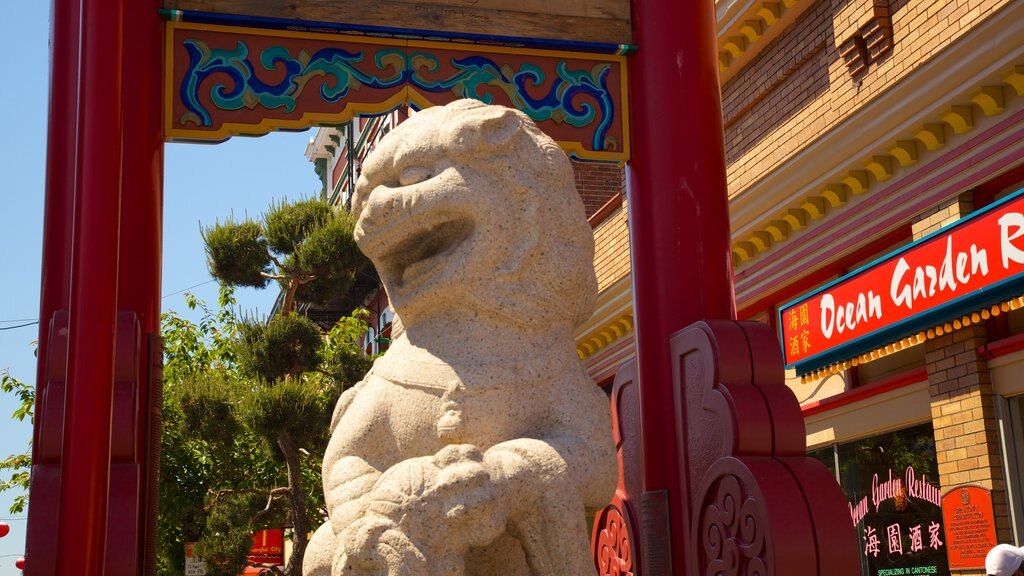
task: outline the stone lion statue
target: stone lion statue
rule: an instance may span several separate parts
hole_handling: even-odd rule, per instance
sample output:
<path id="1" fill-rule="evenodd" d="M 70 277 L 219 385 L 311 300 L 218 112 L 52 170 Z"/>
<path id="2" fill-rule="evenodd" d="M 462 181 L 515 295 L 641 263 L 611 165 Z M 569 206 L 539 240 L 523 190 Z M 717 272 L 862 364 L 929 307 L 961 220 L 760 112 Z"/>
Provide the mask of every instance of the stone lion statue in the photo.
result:
<path id="1" fill-rule="evenodd" d="M 521 112 L 468 99 L 418 112 L 390 133 L 364 165 L 353 201 L 358 245 L 375 264 L 398 318 L 391 346 L 361 382 L 343 394 L 334 411 L 331 440 L 322 466 L 329 521 L 317 530 L 307 549 L 303 572 L 308 576 L 577 576 L 596 572 L 588 548 L 587 513 L 609 503 L 617 477 L 608 400 L 587 376 L 576 355 L 572 329 L 591 315 L 596 297 L 592 237 L 566 155 Z"/>

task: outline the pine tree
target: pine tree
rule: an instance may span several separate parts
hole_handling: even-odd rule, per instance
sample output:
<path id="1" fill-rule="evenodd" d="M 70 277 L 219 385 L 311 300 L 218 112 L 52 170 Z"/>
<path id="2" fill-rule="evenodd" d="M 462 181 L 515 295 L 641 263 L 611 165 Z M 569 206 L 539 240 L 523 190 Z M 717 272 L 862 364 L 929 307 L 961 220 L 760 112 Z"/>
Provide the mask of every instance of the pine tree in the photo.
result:
<path id="1" fill-rule="evenodd" d="M 168 395 L 172 406 L 165 406 L 165 420 L 176 425 L 177 441 L 188 448 L 164 446 L 187 456 L 183 468 L 208 476 L 202 484 L 203 509 L 194 514 L 190 537 L 199 534 L 197 553 L 207 560 L 210 574 L 237 574 L 244 565 L 249 533 L 290 518 L 294 529 L 292 555 L 283 573 L 299 575 L 308 537 L 322 518 L 323 502 L 319 480 L 319 460 L 309 454 L 321 454 L 326 447 L 331 409 L 344 388 L 362 376 L 369 364 L 357 342 L 366 329 L 365 314 L 341 319 L 326 336 L 315 322 L 295 312 L 297 302 L 323 304 L 346 295 L 366 261 L 351 238 L 355 220 L 347 212 L 337 211 L 319 200 L 274 203 L 261 220 L 229 220 L 202 229 L 211 274 L 226 287 L 249 286 L 266 289 L 275 280 L 283 293 L 277 312 L 267 322 L 207 313 L 208 322 L 186 327 L 179 318 L 165 318 L 165 333 L 168 344 L 167 371 L 175 383 Z M 284 466 L 286 486 L 273 486 L 274 471 Z M 188 494 L 195 506 L 197 490 Z M 196 347 L 197 340 L 213 343 Z"/>

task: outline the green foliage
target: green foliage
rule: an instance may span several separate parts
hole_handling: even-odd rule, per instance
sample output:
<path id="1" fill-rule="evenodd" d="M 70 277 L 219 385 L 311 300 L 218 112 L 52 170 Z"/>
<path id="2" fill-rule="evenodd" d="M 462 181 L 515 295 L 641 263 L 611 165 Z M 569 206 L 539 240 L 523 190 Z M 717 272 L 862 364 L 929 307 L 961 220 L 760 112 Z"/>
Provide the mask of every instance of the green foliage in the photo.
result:
<path id="1" fill-rule="evenodd" d="M 350 316 L 341 318 L 325 336 L 321 353 L 323 370 L 328 376 L 333 387 L 328 394 L 328 404 L 331 409 L 343 390 L 356 383 L 367 373 L 372 364 L 373 358 L 366 356 L 360 344 L 360 340 L 367 330 L 370 312 L 364 308 L 356 309 Z"/>
<path id="2" fill-rule="evenodd" d="M 224 284 L 265 287 L 269 279 L 277 279 L 285 295 L 283 312 L 290 315 L 294 299 L 320 305 L 344 295 L 353 283 L 356 273 L 368 264 L 352 238 L 356 220 L 350 213 L 333 209 L 319 198 L 292 202 L 284 201 L 272 204 L 260 223 L 249 220 L 239 223 L 231 221 L 204 228 L 203 232 L 211 273 Z"/>
<path id="3" fill-rule="evenodd" d="M 24 453 L 9 455 L 0 461 L 0 473 L 6 476 L 9 470 L 10 476 L 6 479 L 0 478 L 0 493 L 9 490 L 18 490 L 23 493 L 15 497 L 9 509 L 10 514 L 22 514 L 26 509 L 28 500 L 27 495 L 29 484 L 29 474 L 31 467 L 31 456 L 28 450 Z M 14 394 L 19 401 L 19 405 L 12 414 L 12 418 L 22 421 L 26 419 L 32 420 L 35 400 L 35 388 L 11 376 L 7 369 L 0 369 L 0 391 L 9 394 Z"/>
<path id="4" fill-rule="evenodd" d="M 231 493 L 224 495 L 212 495 L 207 508 L 211 511 L 206 518 L 203 537 L 197 543 L 196 552 L 206 563 L 208 576 L 235 576 L 240 572 L 239 567 L 244 567 L 252 542 L 249 536 L 251 531 L 250 519 L 261 510 L 260 498 L 250 493 Z"/>
<path id="5" fill-rule="evenodd" d="M 233 406 L 237 401 L 239 394 L 237 379 L 225 370 L 209 370 L 194 377 L 180 390 L 177 399 L 184 418 L 183 422 L 193 434 L 197 434 L 208 442 L 223 445 L 230 445 L 234 437 L 240 433 L 239 424 L 235 416 Z"/>
<path id="6" fill-rule="evenodd" d="M 197 553 L 206 560 L 211 573 L 237 574 L 243 566 L 249 531 L 278 526 L 297 512 L 291 510 L 285 459 L 277 440 L 282 432 L 288 432 L 297 446 L 312 455 L 323 454 L 328 440 L 328 422 L 333 405 L 343 389 L 360 379 L 369 365 L 357 343 L 367 328 L 365 310 L 343 319 L 324 337 L 314 323 L 301 316 L 277 317 L 267 324 L 238 320 L 230 310 L 234 303 L 230 289 L 222 289 L 219 305 L 215 310 L 191 296 L 185 296 L 190 308 L 202 310 L 202 319 L 195 324 L 172 313 L 164 314 L 162 325 L 165 348 L 165 387 L 161 444 L 161 486 L 158 565 L 160 574 L 182 574 L 185 542 L 199 542 Z M 298 457 L 301 484 L 307 525 L 316 527 L 325 519 L 319 456 Z M 267 370 L 253 370 L 253 341 L 263 348 L 261 366 L 277 365 L 275 378 L 263 377 Z"/>
<path id="7" fill-rule="evenodd" d="M 329 415 L 342 390 L 362 377 L 369 365 L 357 341 L 366 330 L 365 317 L 344 319 L 324 338 L 315 322 L 294 313 L 296 299 L 320 305 L 346 294 L 366 261 L 352 239 L 355 222 L 349 213 L 335 210 L 318 199 L 273 203 L 261 221 L 228 222 L 202 228 L 211 272 L 223 285 L 265 287 L 270 279 L 278 280 L 284 295 L 279 314 L 268 322 L 238 321 L 229 311 L 231 295 L 222 296 L 219 312 L 196 300 L 189 300 L 189 307 L 203 309 L 203 320 L 197 325 L 170 314 L 164 317 L 166 365 L 164 450 L 175 453 L 162 464 L 162 482 L 173 483 L 171 501 L 166 507 L 161 499 L 161 565 L 177 572 L 178 554 L 186 541 L 199 541 L 198 554 L 206 560 L 211 573 L 236 574 L 249 547 L 247 535 L 256 525 L 286 510 L 299 533 L 323 521 L 323 500 L 317 455 L 327 447 Z M 289 573 L 298 573 L 305 540 L 296 539 Z"/>
<path id="8" fill-rule="evenodd" d="M 287 255 L 295 252 L 297 247 L 301 246 L 308 235 L 331 221 L 332 217 L 332 209 L 324 202 L 314 199 L 310 199 L 290 203 L 283 201 L 278 204 L 273 204 L 264 216 L 264 229 L 269 248 L 276 253 Z"/>
<path id="9" fill-rule="evenodd" d="M 300 301 L 317 302 L 327 302 L 344 295 L 352 286 L 356 274 L 366 263 L 365 258 L 359 250 L 353 238 L 355 218 L 349 212 L 338 212 L 331 221 L 310 234 L 295 253 L 295 262 L 297 266 L 315 277 L 316 281 L 300 285 L 296 296 Z"/>
<path id="10" fill-rule="evenodd" d="M 268 444 L 275 445 L 280 434 L 286 430 L 300 446 L 311 446 L 326 433 L 325 405 L 322 390 L 315 380 L 289 379 L 270 385 L 258 386 L 241 400 L 238 406 L 239 417 L 248 428 L 266 440 Z"/>
<path id="11" fill-rule="evenodd" d="M 265 324 L 250 321 L 239 324 L 240 334 L 236 348 L 239 367 L 245 376 L 270 382 L 316 369 L 319 364 L 322 343 L 319 326 L 304 316 L 292 315 L 275 317 Z"/>
<path id="12" fill-rule="evenodd" d="M 269 279 L 265 274 L 270 272 L 272 260 L 267 250 L 267 241 L 259 224 L 249 220 L 237 223 L 230 219 L 223 224 L 218 223 L 201 229 L 208 258 L 208 264 L 211 274 L 225 284 L 235 286 L 265 287 Z"/>

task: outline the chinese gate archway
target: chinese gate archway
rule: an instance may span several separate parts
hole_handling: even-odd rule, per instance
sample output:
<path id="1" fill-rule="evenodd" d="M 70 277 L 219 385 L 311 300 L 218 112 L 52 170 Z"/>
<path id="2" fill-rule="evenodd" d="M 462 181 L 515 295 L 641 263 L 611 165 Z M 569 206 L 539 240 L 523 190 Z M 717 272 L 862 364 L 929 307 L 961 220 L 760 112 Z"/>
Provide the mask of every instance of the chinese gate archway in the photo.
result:
<path id="1" fill-rule="evenodd" d="M 630 216 L 638 363 L 619 375 L 615 396 L 621 479 L 615 499 L 595 524 L 594 555 L 603 573 L 630 572 L 647 576 L 729 573 L 852 575 L 859 571 L 852 531 L 838 488 L 821 465 L 804 457 L 804 428 L 796 402 L 782 382 L 781 359 L 774 337 L 755 325 L 734 322 L 726 191 L 713 0 L 588 0 L 558 5 L 541 0 L 431 0 L 423 3 L 377 0 L 53 0 L 51 88 L 36 407 L 26 563 L 27 575 L 85 574 L 130 575 L 153 573 L 162 353 L 159 332 L 163 141 L 217 139 L 347 120 L 357 113 L 381 113 L 398 105 L 428 106 L 467 96 L 517 107 L 530 115 L 571 154 L 586 160 L 630 162 Z"/>

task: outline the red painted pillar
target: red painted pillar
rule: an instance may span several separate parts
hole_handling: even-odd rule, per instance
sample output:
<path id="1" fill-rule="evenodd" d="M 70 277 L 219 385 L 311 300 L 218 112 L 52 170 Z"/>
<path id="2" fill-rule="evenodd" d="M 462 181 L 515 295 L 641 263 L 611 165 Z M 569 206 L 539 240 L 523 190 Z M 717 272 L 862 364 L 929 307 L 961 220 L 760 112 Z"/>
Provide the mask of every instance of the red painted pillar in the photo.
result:
<path id="1" fill-rule="evenodd" d="M 36 415 L 43 395 L 46 378 L 45 368 L 49 341 L 49 322 L 54 312 L 67 307 L 70 297 L 70 275 L 71 241 L 75 187 L 75 158 L 78 98 L 78 63 L 80 31 L 80 7 L 78 1 L 54 0 L 51 6 L 51 48 L 50 91 L 44 214 L 37 372 Z M 38 429 L 33 440 L 33 461 L 38 443 Z"/>
<path id="2" fill-rule="evenodd" d="M 669 335 L 702 319 L 733 319 L 735 312 L 730 259 L 730 238 L 724 146 L 716 51 L 716 18 L 713 0 L 633 0 L 634 41 L 640 48 L 630 61 L 629 78 L 632 156 L 629 166 L 629 217 L 643 444 L 644 491 L 668 490 L 674 574 L 685 575 L 681 539 L 687 528 L 682 524 L 690 517 L 687 499 L 678 493 L 680 453 L 676 438 Z"/>
<path id="3" fill-rule="evenodd" d="M 117 293 L 119 226 L 121 187 L 121 97 L 123 26 L 123 0 L 82 0 L 82 29 L 79 119 L 77 145 L 77 186 L 71 267 L 72 275 L 69 315 L 67 389 L 63 439 L 59 535 L 54 550 L 59 574 L 103 574 L 106 536 Z"/>
<path id="4" fill-rule="evenodd" d="M 125 3 L 124 54 L 122 183 L 120 269 L 131 273 L 120 273 L 118 288 L 118 310 L 135 312 L 140 325 L 141 339 L 137 359 L 140 370 L 137 385 L 137 411 L 133 429 L 136 433 L 133 465 L 138 465 L 138 491 L 134 494 L 117 494 L 112 485 L 111 500 L 136 498 L 138 503 L 138 522 L 136 526 L 119 528 L 134 538 L 119 544 L 126 549 L 133 546 L 140 574 L 152 574 L 155 557 L 156 495 L 158 487 L 160 393 L 153 386 L 153 379 L 159 379 L 158 366 L 162 359 L 160 340 L 163 179 L 163 142 L 162 127 L 164 20 L 159 16 L 160 0 L 134 0 Z"/>
<path id="5" fill-rule="evenodd" d="M 32 449 L 32 477 L 29 496 L 33 504 L 28 510 L 26 557 L 31 565 L 27 574 L 51 575 L 56 573 L 53 551 L 56 542 L 60 507 L 54 500 L 60 485 L 60 445 L 64 392 L 61 386 L 47 392 L 49 379 L 64 377 L 49 373 L 49 355 L 66 357 L 66 340 L 59 337 L 50 342 L 51 322 L 56 312 L 67 309 L 70 301 L 71 253 L 76 181 L 76 161 L 78 106 L 78 89 L 81 19 L 80 2 L 73 0 L 53 0 L 51 6 L 50 59 L 50 88 L 41 280 L 34 430 Z M 43 426 L 50 426 L 45 444 L 41 438 Z"/>

